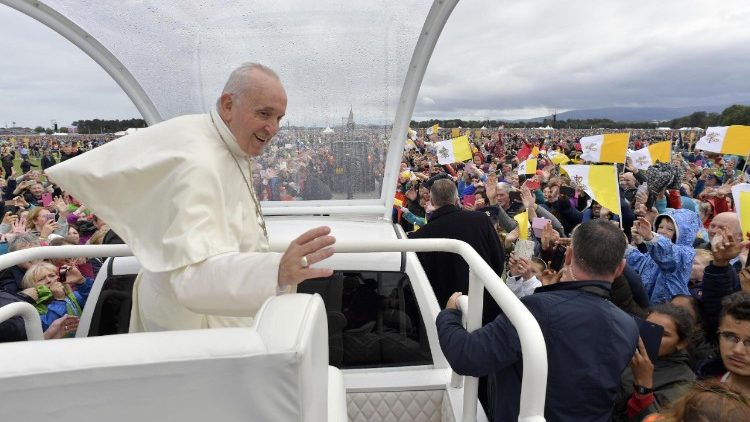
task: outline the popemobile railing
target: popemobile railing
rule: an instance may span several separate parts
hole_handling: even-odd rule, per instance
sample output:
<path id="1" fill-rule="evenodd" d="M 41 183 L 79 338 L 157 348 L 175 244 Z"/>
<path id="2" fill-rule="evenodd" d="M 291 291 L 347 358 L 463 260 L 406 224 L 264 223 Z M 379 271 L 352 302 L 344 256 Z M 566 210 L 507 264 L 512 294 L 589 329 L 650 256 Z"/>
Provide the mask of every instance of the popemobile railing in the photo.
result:
<path id="1" fill-rule="evenodd" d="M 470 270 L 468 300 L 467 330 L 473 331 L 481 327 L 484 288 L 488 291 L 517 330 L 524 359 L 521 390 L 519 422 L 544 422 L 544 409 L 548 368 L 545 342 L 537 321 L 533 316 L 470 245 L 462 241 L 445 239 L 422 239 L 418 240 L 404 240 L 355 242 L 337 242 L 335 248 L 337 253 L 408 252 L 447 252 L 459 254 L 468 263 Z M 24 262 L 52 258 L 89 257 L 111 257 L 132 256 L 128 245 L 84 245 L 78 246 L 35 247 L 0 255 L 0 270 Z M 476 421 L 477 403 L 477 378 L 465 376 L 462 418 L 464 422 Z M 21 315 L 25 318 L 29 339 L 42 339 L 39 324 L 29 329 L 32 307 L 19 304 L 0 312 L 0 322 L 7 313 L 17 311 L 14 315 Z M 272 251 L 284 251 L 287 244 L 271 242 Z"/>

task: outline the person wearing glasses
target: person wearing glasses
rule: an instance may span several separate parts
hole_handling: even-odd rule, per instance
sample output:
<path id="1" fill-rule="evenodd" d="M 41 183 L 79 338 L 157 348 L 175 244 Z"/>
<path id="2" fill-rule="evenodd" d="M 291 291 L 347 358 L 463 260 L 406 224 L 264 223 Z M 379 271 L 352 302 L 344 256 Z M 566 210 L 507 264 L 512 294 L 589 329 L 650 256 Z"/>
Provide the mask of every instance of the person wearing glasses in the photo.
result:
<path id="1" fill-rule="evenodd" d="M 721 378 L 721 382 L 728 385 L 743 395 L 746 399 L 750 399 L 750 292 L 738 292 L 726 297 L 722 303 L 723 307 L 720 314 L 718 331 L 719 347 L 722 361 L 727 371 Z"/>

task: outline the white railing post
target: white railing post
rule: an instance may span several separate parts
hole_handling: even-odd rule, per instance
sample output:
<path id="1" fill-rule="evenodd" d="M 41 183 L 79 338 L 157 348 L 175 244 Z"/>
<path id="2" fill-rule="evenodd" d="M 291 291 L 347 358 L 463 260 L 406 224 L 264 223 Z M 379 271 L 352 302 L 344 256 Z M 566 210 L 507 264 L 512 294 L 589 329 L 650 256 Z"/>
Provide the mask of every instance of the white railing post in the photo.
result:
<path id="1" fill-rule="evenodd" d="M 24 321 L 24 323 L 26 334 L 28 340 L 44 340 L 39 313 L 31 304 L 24 302 L 16 302 L 0 307 L 0 323 L 1 323 L 15 316 L 21 316 Z"/>
<path id="2" fill-rule="evenodd" d="M 468 308 L 467 323 L 467 329 L 469 332 L 474 331 L 482 326 L 483 301 L 484 287 L 482 282 L 474 271 L 470 269 L 469 276 Z M 471 422 L 476 421 L 477 411 L 478 378 L 474 377 L 466 376 L 464 383 L 464 396 L 462 418 L 463 422 Z"/>

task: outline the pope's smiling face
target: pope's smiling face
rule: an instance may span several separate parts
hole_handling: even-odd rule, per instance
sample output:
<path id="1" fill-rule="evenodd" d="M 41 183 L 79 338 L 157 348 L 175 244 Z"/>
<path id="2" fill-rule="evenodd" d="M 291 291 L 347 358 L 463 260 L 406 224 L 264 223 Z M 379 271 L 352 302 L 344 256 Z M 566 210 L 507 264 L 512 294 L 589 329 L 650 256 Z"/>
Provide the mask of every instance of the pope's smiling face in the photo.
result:
<path id="1" fill-rule="evenodd" d="M 219 113 L 236 140 L 241 149 L 251 156 L 259 156 L 279 130 L 280 121 L 286 112 L 287 98 L 281 82 L 275 77 L 260 70 L 255 69 L 248 75 L 246 88 L 239 94 L 223 93 L 220 99 Z"/>

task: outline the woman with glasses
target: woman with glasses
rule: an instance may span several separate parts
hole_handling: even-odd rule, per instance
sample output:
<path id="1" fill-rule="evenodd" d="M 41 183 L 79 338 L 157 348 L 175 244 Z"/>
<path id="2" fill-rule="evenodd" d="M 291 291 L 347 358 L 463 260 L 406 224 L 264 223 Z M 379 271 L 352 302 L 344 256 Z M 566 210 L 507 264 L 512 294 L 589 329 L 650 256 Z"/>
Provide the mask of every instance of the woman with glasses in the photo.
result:
<path id="1" fill-rule="evenodd" d="M 642 339 L 629 367 L 623 373 L 621 380 L 620 394 L 615 406 L 614 421 L 641 421 L 649 415 L 658 411 L 684 394 L 690 387 L 695 375 L 690 366 L 687 349 L 690 344 L 694 331 L 694 322 L 688 311 L 666 302 L 651 308 L 646 320 L 664 328 L 657 358 L 653 363 L 649 358 Z"/>

